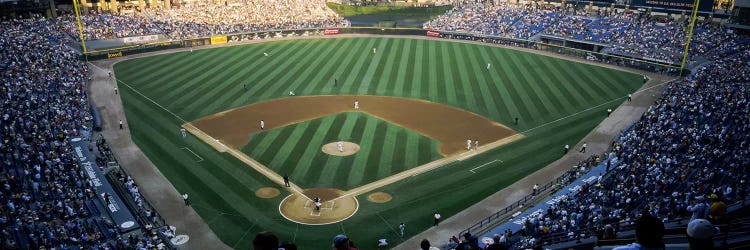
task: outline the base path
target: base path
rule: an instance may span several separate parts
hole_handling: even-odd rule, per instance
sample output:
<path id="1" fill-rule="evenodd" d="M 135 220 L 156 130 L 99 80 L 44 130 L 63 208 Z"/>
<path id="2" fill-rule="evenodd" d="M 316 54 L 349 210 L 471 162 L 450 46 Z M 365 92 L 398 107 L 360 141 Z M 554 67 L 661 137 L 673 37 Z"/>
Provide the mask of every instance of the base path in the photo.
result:
<path id="1" fill-rule="evenodd" d="M 226 152 L 234 156 L 278 184 L 283 184 L 282 177 L 267 167 L 243 153 L 238 149 L 249 142 L 250 134 L 281 127 L 309 120 L 345 112 L 362 112 L 417 132 L 425 136 L 439 141 L 440 145 L 439 150 L 444 158 L 419 166 L 404 171 L 347 191 L 327 188 L 303 188 L 293 184 L 286 189 L 292 193 L 279 204 L 280 213 L 288 220 L 303 224 L 318 225 L 335 223 L 346 219 L 355 214 L 358 209 L 357 196 L 398 181 L 445 165 L 452 162 L 462 160 L 522 138 L 522 135 L 498 123 L 476 114 L 452 107 L 423 100 L 380 96 L 344 96 L 312 96 L 284 98 L 247 105 L 218 113 L 184 124 L 182 127 L 220 152 Z M 326 153 L 339 156 L 347 156 L 359 151 L 360 145 L 344 141 L 344 151 L 340 152 L 336 141 L 322 146 L 321 150 Z M 470 151 L 466 149 L 466 142 L 468 138 L 485 142 L 476 149 L 473 143 Z M 317 197 L 323 201 L 317 208 L 314 201 Z"/>
<path id="2" fill-rule="evenodd" d="M 219 239 L 192 207 L 184 205 L 179 193 L 174 187 L 133 142 L 128 129 L 118 130 L 116 121 L 121 119 L 127 123 L 127 119 L 124 115 L 121 99 L 112 93 L 116 78 L 108 77 L 107 72 L 113 72 L 112 65 L 116 62 L 132 59 L 179 52 L 189 50 L 188 48 L 178 48 L 91 62 L 90 73 L 93 80 L 87 85 L 93 104 L 101 111 L 104 130 L 102 134 L 108 141 L 120 163 L 141 186 L 141 192 L 169 224 L 178 227 L 178 234 L 189 234 L 189 241 L 181 245 L 179 249 L 231 249 Z M 288 37 L 209 46 L 196 47 L 195 50 L 283 40 L 312 39 L 336 39 L 350 37 L 384 37 L 405 38 L 451 42 L 480 44 L 485 46 L 500 47 L 558 58 L 585 64 L 595 65 L 649 76 L 650 80 L 643 88 L 633 95 L 633 101 L 625 103 L 614 111 L 609 117 L 585 138 L 592 153 L 600 153 L 605 150 L 615 135 L 635 121 L 660 94 L 663 87 L 662 83 L 671 77 L 625 67 L 585 60 L 581 58 L 544 51 L 464 40 L 447 40 L 422 36 L 396 36 L 356 34 L 344 34 L 336 36 Z M 499 191 L 476 204 L 448 218 L 437 227 L 433 227 L 406 240 L 392 249 L 414 249 L 422 239 L 427 239 L 440 245 L 450 236 L 493 213 L 513 203 L 525 195 L 534 183 L 543 183 L 551 180 L 589 155 L 570 153 L 561 159 L 552 163 L 545 168 Z M 371 104 L 361 103 L 363 109 Z"/>
<path id="3" fill-rule="evenodd" d="M 346 95 L 328 96 L 327 95 L 283 98 L 247 105 L 210 115 L 191 122 L 182 127 L 193 126 L 229 147 L 239 148 L 247 144 L 250 134 L 261 132 L 260 121 L 264 121 L 264 130 L 276 128 L 344 112 L 362 112 L 416 132 L 439 142 L 439 152 L 444 156 L 465 152 L 467 139 L 478 140 L 482 143 L 494 142 L 517 134 L 517 132 L 501 124 L 474 113 L 437 103 L 416 99 L 362 95 Z M 359 109 L 353 108 L 356 100 L 359 104 Z"/>

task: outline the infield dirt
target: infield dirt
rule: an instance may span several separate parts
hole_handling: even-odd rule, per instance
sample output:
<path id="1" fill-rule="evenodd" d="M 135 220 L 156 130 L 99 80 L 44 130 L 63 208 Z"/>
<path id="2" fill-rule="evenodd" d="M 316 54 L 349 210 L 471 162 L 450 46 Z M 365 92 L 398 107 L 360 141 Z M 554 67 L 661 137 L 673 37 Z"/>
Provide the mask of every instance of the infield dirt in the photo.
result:
<path id="1" fill-rule="evenodd" d="M 261 132 L 260 121 L 264 121 L 264 129 L 268 130 L 343 112 L 362 112 L 416 132 L 439 142 L 439 153 L 445 156 L 466 152 L 466 139 L 477 140 L 481 143 L 489 143 L 517 134 L 514 130 L 484 117 L 464 110 L 423 100 L 380 96 L 367 96 L 341 95 L 339 96 L 308 96 L 283 98 L 253 104 L 217 113 L 191 122 L 191 124 L 207 134 L 232 148 L 239 148 L 248 143 L 250 134 Z M 359 101 L 359 109 L 354 109 L 354 101 Z"/>
<path id="2" fill-rule="evenodd" d="M 477 114 L 448 106 L 423 100 L 380 96 L 365 96 L 341 95 L 339 96 L 311 96 L 283 98 L 243 106 L 207 116 L 183 125 L 188 131 L 215 148 L 221 152 L 228 152 L 276 182 L 282 185 L 281 176 L 237 150 L 250 142 L 250 135 L 256 133 L 344 112 L 362 112 L 416 132 L 439 142 L 438 152 L 446 157 L 347 191 L 329 188 L 315 187 L 305 189 L 294 184 L 286 189 L 292 193 L 279 204 L 279 212 L 288 220 L 303 224 L 314 225 L 330 224 L 347 219 L 359 210 L 356 196 L 413 175 L 420 173 L 447 163 L 474 155 L 523 137 L 511 129 Z M 471 150 L 467 157 L 467 139 L 483 142 L 477 150 Z M 384 193 L 370 198 L 374 202 L 387 202 L 391 196 Z M 314 197 L 322 198 L 323 203 L 320 209 L 314 209 Z M 344 146 L 351 149 L 371 146 L 365 145 L 348 144 Z M 359 104 L 359 108 L 355 110 L 355 101 Z M 327 151 L 325 144 L 321 150 Z M 476 149 L 473 143 L 470 149 Z M 329 143 L 332 148 L 336 143 Z M 338 152 L 335 148 L 328 150 Z M 261 119 L 264 125 L 261 129 Z"/>

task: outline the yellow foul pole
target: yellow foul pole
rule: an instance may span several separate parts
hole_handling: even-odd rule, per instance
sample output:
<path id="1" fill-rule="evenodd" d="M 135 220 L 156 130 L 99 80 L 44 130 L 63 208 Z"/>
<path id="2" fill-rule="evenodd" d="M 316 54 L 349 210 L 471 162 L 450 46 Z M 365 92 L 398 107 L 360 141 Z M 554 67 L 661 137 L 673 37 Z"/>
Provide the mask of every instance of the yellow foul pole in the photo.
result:
<path id="1" fill-rule="evenodd" d="M 83 27 L 80 18 L 78 3 L 79 0 L 73 0 L 74 9 L 78 28 L 79 32 L 79 37 L 81 41 L 83 52 L 85 56 L 87 54 L 87 50 L 83 33 Z"/>
<path id="2" fill-rule="evenodd" d="M 698 8 L 700 1 L 701 0 L 695 0 L 694 3 L 693 10 L 692 10 L 690 23 L 688 28 L 689 28 L 688 34 L 686 39 L 686 43 L 684 52 L 680 68 L 680 77 L 682 77 L 683 72 L 689 53 L 690 44 L 692 37 L 693 29 L 697 18 Z"/>

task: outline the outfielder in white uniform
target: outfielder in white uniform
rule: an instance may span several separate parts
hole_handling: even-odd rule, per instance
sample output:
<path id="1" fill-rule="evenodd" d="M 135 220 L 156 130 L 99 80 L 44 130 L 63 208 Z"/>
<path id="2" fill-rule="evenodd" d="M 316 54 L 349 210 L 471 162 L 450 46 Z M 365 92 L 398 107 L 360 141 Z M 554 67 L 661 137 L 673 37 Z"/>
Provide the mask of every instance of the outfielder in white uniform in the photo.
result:
<path id="1" fill-rule="evenodd" d="M 373 48 L 373 54 L 377 53 L 376 52 L 376 48 Z"/>
<path id="2" fill-rule="evenodd" d="M 182 128 L 180 129 L 182 137 L 185 138 L 186 138 L 186 129 L 184 128 Z"/>
<path id="3" fill-rule="evenodd" d="M 492 66 L 491 65 L 489 62 L 487 65 L 487 69 L 488 69 Z"/>

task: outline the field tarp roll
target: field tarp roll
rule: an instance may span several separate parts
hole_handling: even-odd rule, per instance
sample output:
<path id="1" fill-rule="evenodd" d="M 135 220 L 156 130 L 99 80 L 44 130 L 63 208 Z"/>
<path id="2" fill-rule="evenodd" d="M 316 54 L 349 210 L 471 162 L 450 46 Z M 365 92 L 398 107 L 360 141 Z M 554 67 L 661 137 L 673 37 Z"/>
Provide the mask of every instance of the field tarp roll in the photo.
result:
<path id="1" fill-rule="evenodd" d="M 101 116 L 98 110 L 95 105 L 92 104 L 91 106 L 92 122 L 92 126 L 94 131 L 98 131 L 97 132 L 102 130 L 102 125 Z"/>

